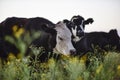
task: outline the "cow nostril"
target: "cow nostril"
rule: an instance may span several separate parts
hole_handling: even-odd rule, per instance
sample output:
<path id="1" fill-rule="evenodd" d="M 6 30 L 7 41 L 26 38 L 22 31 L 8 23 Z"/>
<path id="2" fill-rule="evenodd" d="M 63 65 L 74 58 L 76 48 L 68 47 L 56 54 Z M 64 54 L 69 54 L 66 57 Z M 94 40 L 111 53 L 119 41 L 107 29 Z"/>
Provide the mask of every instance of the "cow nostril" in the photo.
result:
<path id="1" fill-rule="evenodd" d="M 84 36 L 84 32 L 78 32 L 77 35 L 78 36 L 80 37 Z"/>
<path id="2" fill-rule="evenodd" d="M 76 54 L 76 50 L 74 49 L 72 50 L 70 50 L 70 55 L 75 55 Z"/>

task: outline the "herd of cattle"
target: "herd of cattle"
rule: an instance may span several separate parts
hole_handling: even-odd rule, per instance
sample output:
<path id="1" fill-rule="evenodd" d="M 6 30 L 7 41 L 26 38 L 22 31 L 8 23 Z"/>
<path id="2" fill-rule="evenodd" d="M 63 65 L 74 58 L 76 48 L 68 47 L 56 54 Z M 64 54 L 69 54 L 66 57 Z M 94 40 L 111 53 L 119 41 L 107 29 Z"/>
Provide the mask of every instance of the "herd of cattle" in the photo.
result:
<path id="1" fill-rule="evenodd" d="M 45 59 L 49 52 L 59 53 L 65 55 L 72 55 L 77 56 L 75 55 L 81 56 L 87 53 L 88 52 L 94 52 L 92 45 L 97 46 L 97 45 L 102 49 L 106 51 L 108 50 L 108 48 L 105 47 L 108 46 L 109 46 L 109 50 L 116 46 L 115 50 L 118 51 L 120 51 L 120 38 L 118 34 L 116 29 L 111 30 L 108 32 L 94 32 L 86 33 L 84 32 L 85 26 L 86 25 L 91 24 L 95 21 L 91 18 L 88 18 L 86 21 L 82 16 L 78 15 L 72 17 L 71 20 L 64 19 L 63 21 L 60 21 L 57 23 L 56 24 L 47 19 L 41 17 L 29 18 L 10 17 L 6 19 L 0 23 L 0 57 L 5 60 L 6 60 L 9 54 L 12 53 L 16 56 L 19 52 L 20 53 L 19 49 L 13 44 L 6 40 L 5 38 L 6 34 L 8 36 L 12 36 L 10 37 L 15 38 L 15 35 L 13 34 L 14 30 L 14 27 L 17 26 L 16 31 L 20 31 L 18 30 L 22 28 L 25 30 L 22 34 L 24 35 L 28 32 L 29 32 L 31 36 L 34 33 L 31 31 L 36 31 L 34 32 L 40 31 L 40 36 L 33 40 L 29 45 L 33 45 L 34 45 L 37 47 L 44 47 L 45 51 L 41 56 L 40 58 L 43 59 Z M 29 55 L 29 53 L 30 49 L 28 45 L 28 49 L 26 50 L 26 54 Z"/>

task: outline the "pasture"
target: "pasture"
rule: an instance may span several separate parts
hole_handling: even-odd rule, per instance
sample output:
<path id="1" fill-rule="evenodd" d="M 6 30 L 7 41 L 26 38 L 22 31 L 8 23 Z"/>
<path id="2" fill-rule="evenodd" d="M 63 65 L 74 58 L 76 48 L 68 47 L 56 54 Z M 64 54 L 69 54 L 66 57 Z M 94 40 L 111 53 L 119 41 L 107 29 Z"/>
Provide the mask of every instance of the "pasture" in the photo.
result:
<path id="1" fill-rule="evenodd" d="M 17 32 L 16 29 L 17 28 L 16 25 L 13 29 L 14 32 L 13 33 L 14 38 L 11 37 L 6 35 L 5 40 L 13 44 L 19 49 L 20 53 L 15 56 L 14 57 L 13 53 L 9 53 L 7 60 L 7 62 L 6 62 L 1 59 L 0 60 L 0 80 L 120 80 L 120 53 L 115 51 L 114 50 L 114 49 L 107 52 L 103 51 L 97 47 L 94 47 L 94 53 L 88 53 L 82 57 L 81 58 L 77 56 L 67 56 L 59 55 L 61 56 L 59 59 L 55 58 L 54 53 L 52 58 L 51 56 L 50 59 L 47 60 L 49 61 L 44 62 L 40 62 L 38 58 L 44 53 L 44 49 L 41 48 L 31 47 L 32 52 L 31 50 L 30 54 L 34 55 L 34 59 L 33 57 L 24 56 L 27 49 L 27 47 L 32 41 L 32 40 L 36 39 L 36 37 L 40 36 L 39 33 L 39 32 L 33 34 L 35 35 L 30 35 L 29 33 L 25 33 L 25 35 L 21 37 L 21 36 L 24 31 L 24 29 L 20 28 Z M 49 53 L 48 56 L 45 56 L 49 58 Z M 0 54 L 2 54 L 1 51 Z"/>
<path id="2" fill-rule="evenodd" d="M 23 42 L 20 37 L 19 37 L 17 41 L 12 41 L 13 39 L 9 37 L 7 37 L 7 40 L 13 42 L 19 46 L 21 53 L 17 58 L 11 53 L 8 58 L 9 61 L 8 62 L 4 62 L 4 66 L 2 63 L 2 60 L 0 60 L 0 80 L 120 80 L 120 53 L 114 51 L 114 49 L 108 52 L 100 51 L 99 50 L 95 48 L 95 53 L 89 53 L 81 58 L 77 57 L 63 56 L 58 60 L 56 60 L 52 58 L 50 58 L 47 62 L 41 63 L 37 58 L 40 56 L 39 53 L 42 54 L 43 50 L 41 48 L 37 48 L 33 47 L 32 50 L 32 52 L 35 56 L 35 58 L 31 60 L 28 59 L 31 57 L 28 57 L 24 58 L 23 54 L 25 50 L 25 45 L 26 47 L 27 43 Z M 29 40 L 29 35 L 26 35 L 26 40 Z M 89 63 L 85 63 L 88 61 L 89 59 Z M 19 41 L 19 44 L 16 43 Z"/>
<path id="3" fill-rule="evenodd" d="M 11 58 L 14 58 L 11 61 L 4 65 L 0 64 L 0 80 L 119 80 L 120 78 L 120 54 L 113 52 L 108 52 L 106 56 L 105 57 L 103 62 L 99 60 L 99 59 L 94 56 L 91 57 L 90 60 L 91 61 L 89 65 L 87 67 L 85 64 L 85 58 L 79 59 L 76 57 L 64 57 L 60 60 L 56 62 L 55 60 L 51 58 L 48 62 L 44 63 L 39 63 L 39 61 L 35 60 L 33 61 L 31 65 L 29 65 L 29 62 L 25 62 L 24 60 L 16 59 L 11 55 Z"/>

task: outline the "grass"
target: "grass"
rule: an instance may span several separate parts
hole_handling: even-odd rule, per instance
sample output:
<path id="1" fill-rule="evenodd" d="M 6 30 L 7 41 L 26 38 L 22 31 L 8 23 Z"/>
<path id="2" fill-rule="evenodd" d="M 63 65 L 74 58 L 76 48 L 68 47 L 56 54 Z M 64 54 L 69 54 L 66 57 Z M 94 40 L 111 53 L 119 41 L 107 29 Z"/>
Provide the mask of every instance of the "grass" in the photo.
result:
<path id="1" fill-rule="evenodd" d="M 0 58 L 0 80 L 120 80 L 120 53 L 112 51 L 106 52 L 101 52 L 95 49 L 95 53 L 89 53 L 81 58 L 75 57 L 70 57 L 62 56 L 61 59 L 60 59 L 56 61 L 55 59 L 51 58 L 46 62 L 42 63 L 37 59 L 40 52 L 41 54 L 42 52 L 42 50 L 34 47 L 32 48 L 32 52 L 35 56 L 34 60 L 30 60 L 29 57 L 25 57 L 23 56 L 26 50 L 26 46 L 31 42 L 29 34 L 28 34 L 22 39 L 17 37 L 17 39 L 16 41 L 10 37 L 6 37 L 6 40 L 16 45 L 16 46 L 20 51 L 20 52 L 22 55 L 19 59 L 15 58 L 15 56 L 11 53 L 8 60 L 9 60 L 6 64 L 2 65 L 2 61 Z M 86 65 L 86 62 L 90 62 L 88 63 Z"/>
<path id="2" fill-rule="evenodd" d="M 104 61 L 101 61 L 99 60 L 94 56 L 90 58 L 91 61 L 87 67 L 83 59 L 79 59 L 78 57 L 64 57 L 61 59 L 57 61 L 56 61 L 52 58 L 47 61 L 49 62 L 41 63 L 39 61 L 35 60 L 31 63 L 34 65 L 29 65 L 29 60 L 30 59 L 26 59 L 27 61 L 20 59 L 14 59 L 6 64 L 4 65 L 0 64 L 0 80 L 119 80 L 120 78 L 120 54 L 118 53 L 112 52 L 108 52 L 108 54 L 104 57 Z"/>

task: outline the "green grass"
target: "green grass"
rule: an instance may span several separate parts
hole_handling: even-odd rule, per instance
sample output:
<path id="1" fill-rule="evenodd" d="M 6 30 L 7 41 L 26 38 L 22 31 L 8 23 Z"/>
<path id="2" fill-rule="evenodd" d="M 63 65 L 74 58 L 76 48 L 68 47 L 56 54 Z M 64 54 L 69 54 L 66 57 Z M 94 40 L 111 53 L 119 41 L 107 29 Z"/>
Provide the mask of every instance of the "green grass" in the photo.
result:
<path id="1" fill-rule="evenodd" d="M 85 63 L 84 59 L 79 59 L 76 57 L 64 57 L 61 59 L 57 61 L 56 61 L 53 59 L 49 59 L 49 61 L 44 63 L 40 63 L 39 61 L 35 61 L 35 60 L 31 63 L 34 65 L 29 65 L 29 60 L 27 61 L 20 59 L 14 59 L 6 64 L 4 65 L 0 64 L 0 80 L 119 80 L 120 78 L 120 54 L 118 53 L 112 52 L 108 52 L 106 56 L 104 57 L 104 61 L 102 61 L 98 60 L 95 56 L 93 56 L 90 58 L 90 62 L 88 66 L 85 65 Z"/>
<path id="2" fill-rule="evenodd" d="M 21 58 L 20 56 L 19 58 L 21 59 L 16 59 L 14 55 L 9 55 L 9 60 L 6 64 L 2 65 L 2 61 L 0 58 L 0 80 L 120 80 L 120 53 L 114 52 L 115 51 L 104 52 L 104 51 L 102 52 L 95 49 L 95 53 L 89 53 L 83 57 L 82 58 L 74 57 L 70 57 L 62 56 L 62 58 L 57 61 L 52 58 L 47 61 L 49 62 L 42 63 L 36 58 L 38 58 L 38 54 L 41 53 L 41 49 L 36 48 L 34 47 L 32 48 L 32 52 L 35 56 L 35 59 L 31 61 L 27 58 L 28 57 L 24 58 L 24 54 L 26 50 L 26 46 L 28 46 L 32 39 L 37 38 L 35 37 L 31 38 L 29 34 L 28 34 L 23 38 L 25 39 L 18 38 L 15 40 L 9 36 L 5 39 L 12 43 L 16 45 L 16 47 L 20 50 L 20 54 L 22 54 Z M 88 63 L 86 67 L 86 61 L 89 61 L 89 65 Z"/>

